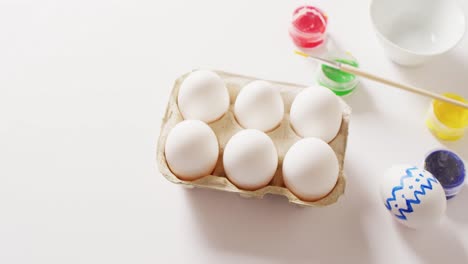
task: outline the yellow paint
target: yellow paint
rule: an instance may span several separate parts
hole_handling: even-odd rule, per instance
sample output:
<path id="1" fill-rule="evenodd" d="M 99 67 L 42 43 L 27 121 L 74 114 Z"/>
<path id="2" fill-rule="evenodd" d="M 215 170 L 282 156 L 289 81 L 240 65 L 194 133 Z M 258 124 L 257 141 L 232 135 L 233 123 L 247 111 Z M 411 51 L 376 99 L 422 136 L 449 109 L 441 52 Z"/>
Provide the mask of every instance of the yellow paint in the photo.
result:
<path id="1" fill-rule="evenodd" d="M 444 124 L 449 127 L 454 128 L 465 128 L 468 124 L 468 110 L 458 106 L 436 100 L 434 100 L 433 104 L 434 112 L 438 119 Z M 462 97 L 458 95 L 449 93 L 445 93 L 444 96 L 450 98 L 454 99 L 461 102 L 467 103 L 467 101 Z"/>
<path id="2" fill-rule="evenodd" d="M 293 51 L 298 55 L 305 57 L 309 57 L 309 55 L 303 52 L 297 50 Z"/>
<path id="3" fill-rule="evenodd" d="M 431 112 L 426 120 L 426 124 L 435 134 L 438 137 L 445 140 L 456 140 L 460 139 L 463 135 L 465 131 L 468 126 L 468 110 L 458 106 L 436 100 L 433 100 L 431 107 Z M 456 94 L 450 93 L 445 93 L 444 96 L 466 103 L 467 103 L 467 100 L 460 96 Z"/>

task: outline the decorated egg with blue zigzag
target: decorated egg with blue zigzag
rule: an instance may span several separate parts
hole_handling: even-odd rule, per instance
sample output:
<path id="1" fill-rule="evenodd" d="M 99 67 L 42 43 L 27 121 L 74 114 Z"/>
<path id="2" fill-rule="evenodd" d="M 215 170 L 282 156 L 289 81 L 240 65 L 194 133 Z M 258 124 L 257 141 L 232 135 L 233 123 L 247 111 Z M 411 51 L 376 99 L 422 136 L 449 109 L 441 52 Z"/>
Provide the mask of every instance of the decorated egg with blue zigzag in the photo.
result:
<path id="1" fill-rule="evenodd" d="M 385 206 L 392 215 L 401 223 L 410 228 L 424 228 L 432 226 L 440 222 L 440 220 L 445 213 L 446 207 L 446 200 L 443 188 L 436 178 L 429 172 L 416 166 L 404 165 L 396 165 L 387 170 L 384 175 L 381 182 L 381 195 Z"/>

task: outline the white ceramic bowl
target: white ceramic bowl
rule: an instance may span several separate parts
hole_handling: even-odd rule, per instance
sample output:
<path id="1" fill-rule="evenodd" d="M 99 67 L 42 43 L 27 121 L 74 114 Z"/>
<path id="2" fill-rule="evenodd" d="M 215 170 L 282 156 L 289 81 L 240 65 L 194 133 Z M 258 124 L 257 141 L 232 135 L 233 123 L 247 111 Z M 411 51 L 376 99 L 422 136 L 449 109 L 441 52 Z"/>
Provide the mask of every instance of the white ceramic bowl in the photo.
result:
<path id="1" fill-rule="evenodd" d="M 372 0 L 370 7 L 370 14 L 373 25 L 377 33 L 378 38 L 382 44 L 387 55 L 395 62 L 402 65 L 411 66 L 421 65 L 433 57 L 444 53 L 455 47 L 462 38 L 465 31 L 465 17 L 462 10 L 455 1 L 451 0 Z"/>

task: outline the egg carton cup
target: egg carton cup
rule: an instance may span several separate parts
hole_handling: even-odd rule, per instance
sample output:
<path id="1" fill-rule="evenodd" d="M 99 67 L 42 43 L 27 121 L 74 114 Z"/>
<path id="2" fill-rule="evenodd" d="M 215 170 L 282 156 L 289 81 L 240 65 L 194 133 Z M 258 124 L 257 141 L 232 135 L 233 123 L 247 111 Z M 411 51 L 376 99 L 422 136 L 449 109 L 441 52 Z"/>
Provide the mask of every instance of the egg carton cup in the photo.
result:
<path id="1" fill-rule="evenodd" d="M 169 169 L 164 152 L 165 143 L 170 130 L 178 123 L 184 120 L 178 108 L 177 97 L 180 86 L 184 80 L 190 73 L 185 74 L 176 80 L 170 96 L 162 123 L 157 148 L 157 161 L 159 169 L 166 179 L 174 183 L 183 185 L 187 187 L 195 187 L 206 188 L 236 193 L 243 197 L 256 198 L 263 198 L 265 194 L 271 194 L 285 196 L 291 203 L 303 206 L 321 207 L 334 204 L 345 191 L 346 179 L 343 168 L 348 134 L 349 120 L 352 109 L 339 97 L 343 111 L 341 127 L 337 135 L 329 144 L 334 151 L 339 161 L 339 174 L 337 182 L 331 192 L 321 199 L 314 201 L 303 201 L 297 197 L 285 187 L 282 174 L 282 164 L 285 154 L 293 144 L 302 138 L 296 134 L 290 124 L 289 110 L 295 97 L 305 86 L 281 82 L 269 81 L 280 88 L 280 92 L 285 106 L 285 114 L 279 126 L 266 134 L 273 140 L 279 156 L 278 168 L 273 178 L 267 186 L 254 191 L 243 190 L 238 188 L 227 179 L 223 166 L 223 152 L 228 141 L 234 134 L 243 129 L 235 118 L 233 109 L 235 100 L 242 87 L 250 82 L 259 79 L 252 77 L 239 75 L 215 70 L 225 83 L 228 89 L 230 97 L 230 105 L 227 113 L 218 120 L 208 124 L 216 134 L 220 149 L 218 160 L 215 168 L 212 174 L 193 181 L 185 181 L 178 178 Z"/>

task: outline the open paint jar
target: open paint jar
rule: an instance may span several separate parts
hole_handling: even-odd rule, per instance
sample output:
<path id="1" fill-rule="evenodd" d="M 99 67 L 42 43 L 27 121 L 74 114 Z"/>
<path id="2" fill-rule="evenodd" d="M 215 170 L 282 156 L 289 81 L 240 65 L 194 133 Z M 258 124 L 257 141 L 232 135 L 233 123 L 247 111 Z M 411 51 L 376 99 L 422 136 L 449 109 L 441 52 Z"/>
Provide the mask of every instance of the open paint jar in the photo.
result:
<path id="1" fill-rule="evenodd" d="M 424 168 L 433 174 L 441 184 L 443 186 L 447 199 L 453 198 L 461 189 L 463 185 L 465 178 L 466 173 L 464 164 L 460 157 L 453 152 L 448 150 L 440 149 L 430 152 L 426 157 L 424 163 Z"/>
<path id="2" fill-rule="evenodd" d="M 430 107 L 426 120 L 426 124 L 429 129 L 439 138 L 445 140 L 452 140 L 452 141 L 460 139 L 464 134 L 468 126 L 468 110 L 458 106 L 436 100 L 433 100 Z M 466 99 L 459 95 L 451 93 L 445 93 L 444 96 L 466 103 L 468 103 Z"/>
<path id="3" fill-rule="evenodd" d="M 309 49 L 314 48 L 318 46 L 324 42 L 327 25 L 327 16 L 319 9 L 315 7 L 311 6 L 300 6 L 294 11 L 292 20 L 291 25 L 289 29 L 289 33 L 292 39 L 296 46 L 303 49 Z"/>
<path id="4" fill-rule="evenodd" d="M 351 93 L 357 86 L 359 82 L 359 79 L 356 75 L 342 71 L 333 67 L 323 64 L 318 68 L 317 78 L 317 82 L 321 85 L 326 87 L 332 90 L 336 95 L 341 96 L 347 95 Z M 336 52 L 326 55 L 327 59 L 331 60 L 345 64 L 355 67 L 359 67 L 357 60 L 348 52 Z"/>

